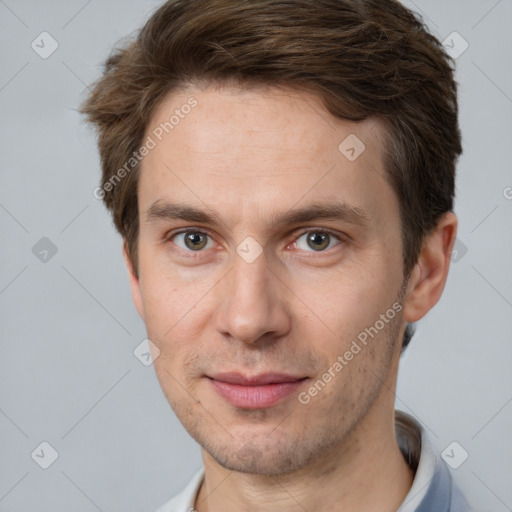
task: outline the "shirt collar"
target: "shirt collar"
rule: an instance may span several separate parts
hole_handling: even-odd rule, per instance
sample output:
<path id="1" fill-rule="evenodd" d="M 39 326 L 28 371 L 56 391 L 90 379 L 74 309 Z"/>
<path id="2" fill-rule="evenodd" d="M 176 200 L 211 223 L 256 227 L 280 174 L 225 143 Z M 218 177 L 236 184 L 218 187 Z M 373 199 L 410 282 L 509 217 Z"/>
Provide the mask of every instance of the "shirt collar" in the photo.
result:
<path id="1" fill-rule="evenodd" d="M 428 512 L 434 510 L 438 512 L 450 512 L 450 507 L 452 484 L 451 475 L 440 457 L 435 451 L 425 430 L 413 417 L 398 409 L 395 413 L 395 423 L 398 443 L 405 459 L 415 473 L 413 483 L 397 512 Z"/>

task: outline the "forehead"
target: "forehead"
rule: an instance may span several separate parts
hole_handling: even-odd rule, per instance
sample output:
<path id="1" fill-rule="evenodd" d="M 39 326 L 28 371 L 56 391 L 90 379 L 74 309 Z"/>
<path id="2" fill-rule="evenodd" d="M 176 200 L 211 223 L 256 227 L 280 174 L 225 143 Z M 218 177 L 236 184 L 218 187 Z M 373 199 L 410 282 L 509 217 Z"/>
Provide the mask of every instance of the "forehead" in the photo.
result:
<path id="1" fill-rule="evenodd" d="M 155 111 L 147 126 L 146 134 L 154 133 L 159 143 L 162 137 L 170 144 L 174 140 L 184 143 L 190 157 L 199 147 L 213 156 L 222 148 L 229 150 L 231 156 L 239 155 L 243 158 L 252 155 L 250 142 L 258 146 L 257 150 L 264 156 L 289 153 L 301 159 L 312 157 L 317 159 L 327 150 L 338 149 L 340 138 L 353 134 L 365 143 L 365 153 L 376 161 L 381 159 L 382 140 L 386 130 L 380 120 L 373 117 L 361 122 L 353 122 L 335 117 L 326 110 L 318 96 L 305 91 L 264 87 L 243 90 L 233 87 L 197 89 L 191 86 L 187 91 L 169 93 Z M 232 144 L 238 142 L 245 144 Z"/>
<path id="2" fill-rule="evenodd" d="M 145 135 L 154 141 L 154 147 L 142 161 L 139 188 L 139 206 L 142 213 L 156 201 L 170 199 L 203 207 L 208 205 L 234 209 L 238 217 L 243 211 L 260 218 L 266 210 L 269 216 L 298 204 L 317 203 L 323 199 L 332 202 L 337 199 L 367 212 L 377 220 L 387 206 L 388 214 L 396 213 L 396 199 L 384 176 L 382 161 L 382 143 L 385 130 L 379 120 L 371 118 L 357 123 L 336 118 L 327 111 L 315 95 L 302 91 L 269 89 L 193 88 L 169 94 L 159 106 L 148 123 Z"/>

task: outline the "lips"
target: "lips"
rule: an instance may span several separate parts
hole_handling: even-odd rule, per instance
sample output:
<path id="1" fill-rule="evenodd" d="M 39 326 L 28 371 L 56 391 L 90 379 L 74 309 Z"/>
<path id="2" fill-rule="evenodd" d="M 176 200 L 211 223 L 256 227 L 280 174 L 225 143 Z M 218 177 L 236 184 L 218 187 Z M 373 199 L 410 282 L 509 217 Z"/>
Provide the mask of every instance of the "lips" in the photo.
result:
<path id="1" fill-rule="evenodd" d="M 214 380 L 231 384 L 235 384 L 247 386 L 255 386 L 278 383 L 295 382 L 305 378 L 302 376 L 295 376 L 279 373 L 265 373 L 250 377 L 234 372 L 228 372 L 226 373 L 221 373 L 210 376 Z"/>
<path id="2" fill-rule="evenodd" d="M 249 377 L 235 372 L 221 373 L 208 377 L 215 392 L 226 401 L 237 408 L 252 409 L 258 409 L 269 408 L 276 405 L 296 391 L 301 387 L 308 378 L 279 373 L 267 373 Z"/>

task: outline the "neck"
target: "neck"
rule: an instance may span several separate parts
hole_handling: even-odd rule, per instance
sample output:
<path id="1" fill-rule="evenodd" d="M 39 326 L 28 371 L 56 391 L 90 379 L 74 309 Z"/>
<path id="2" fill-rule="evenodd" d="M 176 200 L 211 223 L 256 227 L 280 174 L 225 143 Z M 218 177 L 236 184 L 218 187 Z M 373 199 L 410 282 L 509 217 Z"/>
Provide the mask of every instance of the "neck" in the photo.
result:
<path id="1" fill-rule="evenodd" d="M 295 512 L 299 510 L 319 510 L 327 512 L 343 511 L 392 512 L 397 510 L 411 487 L 414 475 L 405 461 L 397 443 L 393 409 L 387 409 L 391 411 L 384 423 L 382 412 L 374 409 L 358 424 L 342 443 L 317 458 L 310 464 L 293 473 L 276 476 L 267 476 L 229 471 L 221 466 L 207 453 L 203 450 L 205 477 L 194 505 L 197 512 Z"/>

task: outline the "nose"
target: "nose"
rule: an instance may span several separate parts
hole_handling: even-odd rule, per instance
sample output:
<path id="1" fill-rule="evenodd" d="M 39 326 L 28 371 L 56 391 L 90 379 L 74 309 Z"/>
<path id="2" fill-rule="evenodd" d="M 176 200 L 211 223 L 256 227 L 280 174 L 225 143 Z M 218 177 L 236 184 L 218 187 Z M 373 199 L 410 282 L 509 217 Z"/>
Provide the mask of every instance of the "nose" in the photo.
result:
<path id="1" fill-rule="evenodd" d="M 221 334 L 231 339 L 235 339 L 246 344 L 254 344 L 263 338 L 267 340 L 277 338 L 287 334 L 290 328 L 290 317 L 287 298 L 289 294 L 288 289 L 276 272 L 269 268 L 264 250 L 255 260 L 249 263 L 235 253 L 233 268 L 222 282 L 222 286 L 218 290 L 220 301 L 215 313 L 215 321 L 216 327 Z"/>

